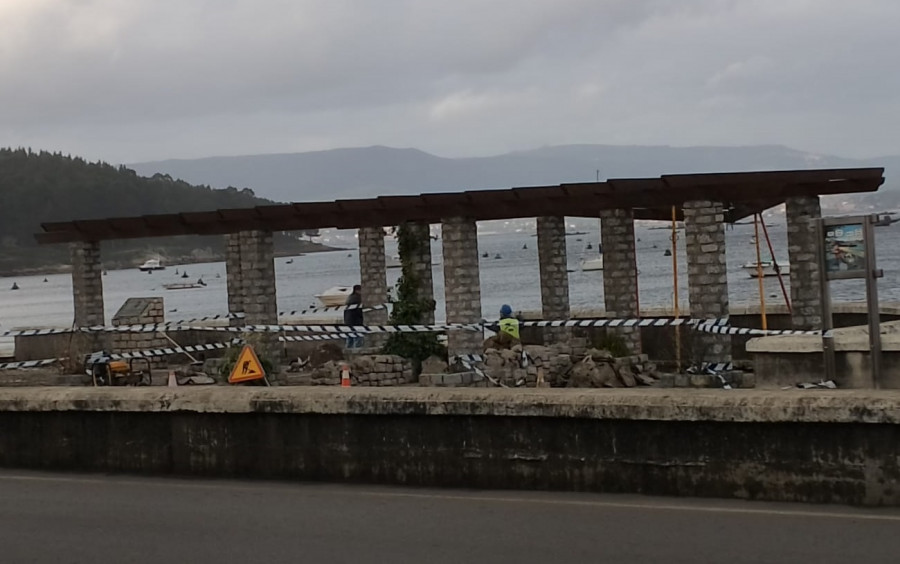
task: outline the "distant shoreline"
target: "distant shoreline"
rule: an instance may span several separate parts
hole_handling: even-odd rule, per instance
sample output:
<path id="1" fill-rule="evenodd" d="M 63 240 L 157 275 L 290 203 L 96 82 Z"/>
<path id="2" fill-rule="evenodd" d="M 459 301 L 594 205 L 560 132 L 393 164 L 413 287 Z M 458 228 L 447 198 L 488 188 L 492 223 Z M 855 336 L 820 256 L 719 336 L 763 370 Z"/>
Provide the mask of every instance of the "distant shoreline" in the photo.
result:
<path id="1" fill-rule="evenodd" d="M 0 277 L 7 278 L 19 276 L 33 276 L 71 273 L 72 268 L 71 264 L 54 263 L 45 265 L 7 268 L 0 271 Z M 273 253 L 275 258 L 293 257 L 322 252 L 345 251 L 349 249 L 342 247 L 333 247 L 313 242 L 314 246 L 301 252 L 284 250 Z M 224 254 L 214 254 L 211 256 L 200 259 L 188 256 L 173 257 L 163 260 L 168 265 L 175 266 L 185 264 L 201 264 L 219 262 L 223 262 L 226 258 Z M 133 261 L 113 261 L 109 263 L 103 262 L 103 269 L 112 271 L 134 269 L 144 260 L 137 258 Z"/>

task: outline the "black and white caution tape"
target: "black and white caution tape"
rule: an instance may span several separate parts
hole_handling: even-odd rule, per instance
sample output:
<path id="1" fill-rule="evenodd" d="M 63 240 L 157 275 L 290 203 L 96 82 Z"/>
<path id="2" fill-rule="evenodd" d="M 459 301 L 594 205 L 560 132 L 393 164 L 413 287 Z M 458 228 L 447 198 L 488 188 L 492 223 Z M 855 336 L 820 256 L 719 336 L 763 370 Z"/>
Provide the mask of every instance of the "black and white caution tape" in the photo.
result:
<path id="1" fill-rule="evenodd" d="M 456 363 L 462 364 L 466 369 L 471 371 L 481 378 L 487 380 L 497 387 L 509 387 L 500 381 L 492 377 L 475 364 L 485 361 L 483 355 L 471 354 L 453 356 L 449 360 L 449 364 L 452 365 Z"/>
<path id="2" fill-rule="evenodd" d="M 483 327 L 479 324 L 471 324 L 452 323 L 432 325 L 378 325 L 360 326 L 338 325 L 246 325 L 238 327 L 230 326 L 173 325 L 157 324 L 118 326 L 94 326 L 81 329 L 86 332 L 155 332 L 163 330 L 170 331 L 184 330 L 241 333 L 315 332 L 320 333 L 393 333 L 438 332 L 452 330 L 475 331 L 482 331 Z"/>
<path id="3" fill-rule="evenodd" d="M 361 337 L 362 333 L 330 333 L 332 334 L 312 335 L 290 336 L 283 336 L 279 337 L 279 342 L 295 342 L 318 341 L 334 340 L 338 339 L 354 337 Z"/>
<path id="4" fill-rule="evenodd" d="M 58 334 L 69 333 L 73 332 L 73 328 L 63 328 L 58 328 L 28 329 L 8 330 L 0 333 L 0 337 L 5 337 L 10 336 L 14 337 L 19 336 L 38 336 Z"/>
<path id="5" fill-rule="evenodd" d="M 89 357 L 88 364 L 98 359 L 127 360 L 137 358 L 149 358 L 161 356 L 168 356 L 176 354 L 208 351 L 224 349 L 242 343 L 238 339 L 228 342 L 186 346 L 182 347 L 173 347 L 132 351 L 117 353 L 95 352 Z"/>
<path id="6" fill-rule="evenodd" d="M 246 315 L 243 313 L 229 313 L 225 314 L 220 314 L 214 315 L 181 320 L 176 320 L 165 322 L 160 325 L 180 325 L 198 323 L 209 321 L 239 319 L 243 319 Z"/>
<path id="7" fill-rule="evenodd" d="M 551 321 L 525 321 L 519 323 L 523 326 L 546 327 L 637 327 L 690 325 L 700 323 L 684 316 L 679 318 L 630 318 L 612 319 L 604 318 L 571 320 Z M 495 325 L 500 322 L 494 321 L 487 324 Z"/>
<path id="8" fill-rule="evenodd" d="M 40 360 L 35 360 L 12 362 L 4 363 L 0 363 L 0 370 L 26 369 L 43 367 L 53 365 L 65 359 L 42 359 Z"/>
<path id="9" fill-rule="evenodd" d="M 700 323 L 693 327 L 698 331 L 726 335 L 742 335 L 761 336 L 784 335 L 822 335 L 822 331 L 792 330 L 767 330 L 750 328 L 736 327 L 725 325 L 718 325 L 707 323 Z"/>
<path id="10" fill-rule="evenodd" d="M 299 310 L 283 311 L 278 313 L 278 317 L 291 317 L 302 316 L 311 314 L 326 313 L 335 313 L 347 310 L 362 309 L 363 312 L 368 312 L 380 310 L 388 308 L 388 304 L 381 304 L 373 306 L 363 306 L 360 304 L 352 304 L 348 305 L 316 307 Z"/>

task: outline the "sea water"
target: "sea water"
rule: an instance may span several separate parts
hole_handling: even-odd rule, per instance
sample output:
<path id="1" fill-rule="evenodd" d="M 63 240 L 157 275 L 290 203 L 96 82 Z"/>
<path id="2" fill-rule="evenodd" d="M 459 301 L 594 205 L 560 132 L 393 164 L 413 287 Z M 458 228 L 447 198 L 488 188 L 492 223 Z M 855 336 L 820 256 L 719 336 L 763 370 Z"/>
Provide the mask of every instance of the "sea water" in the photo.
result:
<path id="1" fill-rule="evenodd" d="M 103 276 L 104 305 L 107 323 L 128 297 L 163 297 L 167 321 L 227 313 L 226 273 L 223 261 L 211 263 L 167 265 L 167 269 L 146 274 L 135 269 L 113 270 Z M 540 287 L 537 239 L 532 232 L 480 233 L 478 242 L 483 316 L 488 319 L 496 318 L 501 304 L 510 304 L 514 310 L 540 311 Z M 278 311 L 300 310 L 318 305 L 315 295 L 333 286 L 349 286 L 359 282 L 359 260 L 354 238 L 343 232 L 349 249 L 275 259 Z M 0 277 L 0 329 L 71 326 L 73 319 L 72 283 L 70 274 Z M 638 289 L 641 308 L 672 307 L 674 299 L 672 258 L 663 254 L 671 245 L 671 230 L 638 225 L 635 232 L 639 274 Z M 570 304 L 572 308 L 603 308 L 603 271 L 580 271 L 580 259 L 598 256 L 599 231 L 567 235 Z M 752 244 L 753 225 L 734 225 L 726 231 L 729 302 L 734 305 L 759 304 L 758 283 L 741 266 L 756 259 L 756 247 Z M 885 275 L 879 282 L 880 301 L 900 301 L 900 228 L 896 227 L 876 228 L 877 260 Z M 432 241 L 434 285 L 437 320 L 444 318 L 441 240 Z M 834 301 L 864 301 L 865 289 L 863 280 L 831 282 Z M 688 311 L 687 272 L 682 229 L 678 231 L 679 300 L 683 311 Z M 777 260 L 787 262 L 786 229 L 781 221 L 768 227 Z M 784 303 L 778 279 L 772 276 L 764 279 L 767 305 Z M 165 290 L 164 283 L 194 282 L 202 278 L 206 287 L 182 290 Z M 401 269 L 387 270 L 389 287 L 396 284 Z M 386 237 L 386 254 L 396 254 L 396 241 Z M 761 235 L 763 261 L 770 257 Z M 789 296 L 788 276 L 783 277 Z M 10 347 L 8 338 L 0 348 Z M 19 290 L 9 290 L 15 282 Z"/>

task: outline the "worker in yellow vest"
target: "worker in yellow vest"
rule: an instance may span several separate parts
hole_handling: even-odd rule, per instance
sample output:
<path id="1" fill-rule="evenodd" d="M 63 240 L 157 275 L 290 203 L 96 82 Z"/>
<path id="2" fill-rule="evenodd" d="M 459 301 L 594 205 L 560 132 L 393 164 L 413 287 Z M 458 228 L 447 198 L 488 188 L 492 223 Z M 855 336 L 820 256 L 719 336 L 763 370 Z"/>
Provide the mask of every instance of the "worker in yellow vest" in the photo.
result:
<path id="1" fill-rule="evenodd" d="M 500 310 L 499 332 L 517 340 L 520 340 L 519 327 L 519 320 L 514 317 L 511 307 L 509 305 L 503 304 Z"/>

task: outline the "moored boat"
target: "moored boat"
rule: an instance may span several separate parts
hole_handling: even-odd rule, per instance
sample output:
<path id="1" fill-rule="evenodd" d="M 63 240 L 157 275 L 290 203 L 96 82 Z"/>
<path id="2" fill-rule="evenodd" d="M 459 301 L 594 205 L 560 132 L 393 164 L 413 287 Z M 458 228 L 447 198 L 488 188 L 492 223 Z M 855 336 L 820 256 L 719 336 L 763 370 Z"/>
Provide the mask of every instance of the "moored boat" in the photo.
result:
<path id="1" fill-rule="evenodd" d="M 761 267 L 763 277 L 777 276 L 779 272 L 784 275 L 788 274 L 790 270 L 790 266 L 788 263 L 768 261 L 762 261 L 759 265 L 754 261 L 743 264 L 742 268 L 748 272 L 748 275 L 752 278 L 757 278 Z"/>
<path id="2" fill-rule="evenodd" d="M 325 307 L 333 307 L 345 305 L 347 298 L 352 292 L 352 286 L 337 286 L 330 288 L 315 296 Z"/>
<path id="3" fill-rule="evenodd" d="M 165 266 L 161 264 L 160 259 L 147 259 L 143 264 L 138 267 L 140 271 L 145 272 L 149 272 L 157 270 L 164 270 Z"/>

